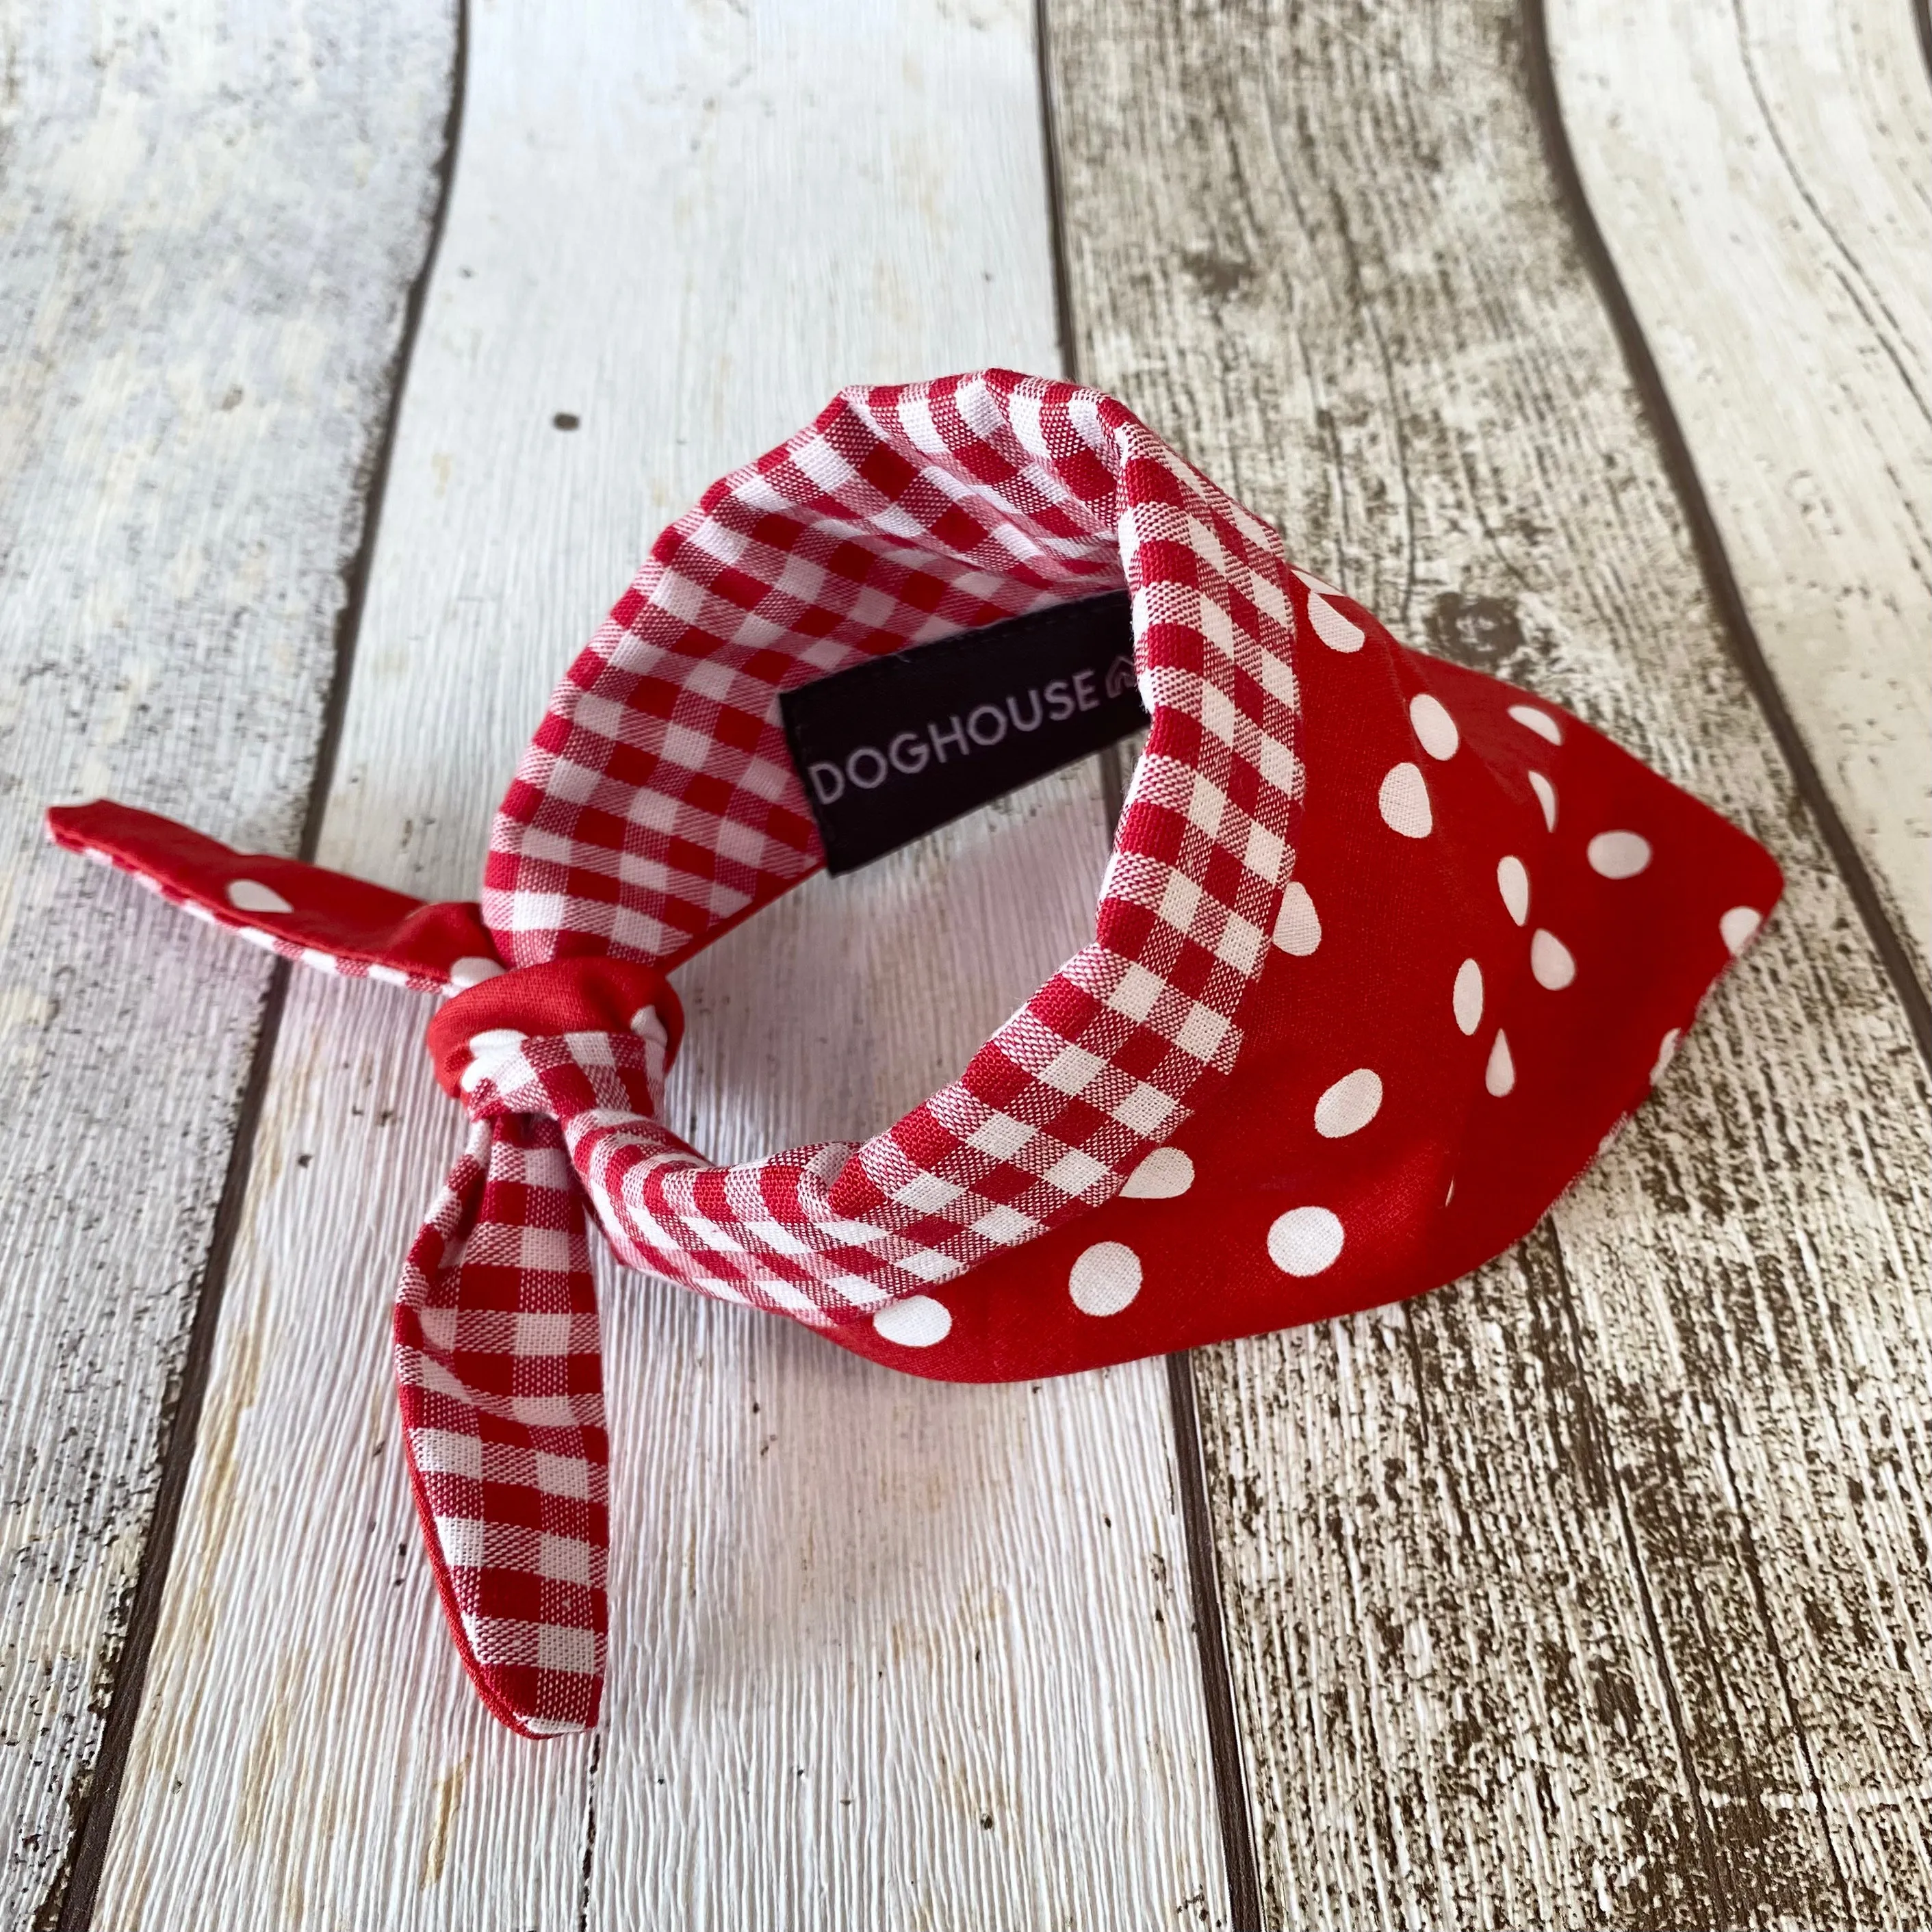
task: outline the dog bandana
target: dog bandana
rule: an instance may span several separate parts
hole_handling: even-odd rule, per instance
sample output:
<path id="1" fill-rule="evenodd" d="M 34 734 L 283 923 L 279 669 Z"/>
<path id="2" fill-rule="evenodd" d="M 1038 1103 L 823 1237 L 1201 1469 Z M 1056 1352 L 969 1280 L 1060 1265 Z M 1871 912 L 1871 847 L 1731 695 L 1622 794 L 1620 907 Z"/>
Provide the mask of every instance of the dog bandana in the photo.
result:
<path id="1" fill-rule="evenodd" d="M 448 996 L 428 1028 L 437 1078 L 469 1116 L 467 1142 L 405 1260 L 395 1304 L 394 1363 L 414 1492 L 452 1633 L 488 1708 L 528 1736 L 579 1731 L 596 1720 L 604 1663 L 607 1436 L 586 1205 L 622 1263 L 800 1322 L 876 1363 L 945 1379 L 1035 1378 L 1281 1328 L 1418 1293 L 1466 1274 L 1526 1234 L 1660 1076 L 1707 990 L 1775 903 L 1781 877 L 1759 844 L 1568 713 L 1502 682 L 1406 650 L 1349 596 L 1288 562 L 1280 538 L 1107 396 L 994 370 L 913 386 L 849 390 L 784 446 L 719 482 L 673 526 L 559 686 L 496 816 L 478 904 L 430 904 L 292 860 L 239 854 L 154 816 L 106 802 L 50 812 L 59 843 L 126 871 L 182 908 L 304 964 Z M 1132 673 L 1151 722 L 1100 886 L 1093 938 L 988 1040 L 955 1082 L 864 1144 L 824 1143 L 719 1167 L 662 1125 L 662 1088 L 682 1026 L 669 974 L 824 862 L 810 797 L 782 728 L 781 694 L 910 646 L 1123 592 L 1130 601 Z M 932 742 L 962 756 L 974 739 L 955 716 Z"/>

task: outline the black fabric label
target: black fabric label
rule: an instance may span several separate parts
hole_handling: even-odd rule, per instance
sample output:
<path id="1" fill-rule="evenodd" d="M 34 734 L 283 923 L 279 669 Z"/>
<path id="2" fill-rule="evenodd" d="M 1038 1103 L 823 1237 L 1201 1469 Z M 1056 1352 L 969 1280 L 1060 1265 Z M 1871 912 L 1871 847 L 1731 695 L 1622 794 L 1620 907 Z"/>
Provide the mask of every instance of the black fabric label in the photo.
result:
<path id="1" fill-rule="evenodd" d="M 808 796 L 832 874 L 848 872 L 1024 784 L 1113 742 L 1149 723 L 1135 681 L 1130 600 L 1124 591 L 1070 603 L 874 658 L 781 694 L 780 711 L 790 753 Z"/>

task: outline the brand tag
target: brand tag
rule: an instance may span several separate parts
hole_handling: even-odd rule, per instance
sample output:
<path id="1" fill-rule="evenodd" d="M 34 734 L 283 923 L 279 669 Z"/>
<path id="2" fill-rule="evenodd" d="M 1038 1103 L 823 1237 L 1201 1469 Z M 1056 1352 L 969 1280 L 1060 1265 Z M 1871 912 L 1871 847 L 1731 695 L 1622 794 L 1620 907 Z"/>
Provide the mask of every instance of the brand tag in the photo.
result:
<path id="1" fill-rule="evenodd" d="M 804 784 L 832 874 L 848 872 L 1000 796 L 1118 740 L 1149 723 L 1136 683 L 1129 596 L 1124 591 L 1070 603 L 874 658 L 781 694 L 780 712 L 792 758 Z"/>

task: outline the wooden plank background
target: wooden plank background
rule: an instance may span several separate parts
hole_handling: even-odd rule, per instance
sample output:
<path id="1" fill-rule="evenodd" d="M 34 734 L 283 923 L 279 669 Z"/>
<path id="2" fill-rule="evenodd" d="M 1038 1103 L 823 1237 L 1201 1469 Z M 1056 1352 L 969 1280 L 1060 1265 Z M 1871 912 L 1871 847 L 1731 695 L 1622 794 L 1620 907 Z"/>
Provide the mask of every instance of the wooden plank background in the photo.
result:
<path id="1" fill-rule="evenodd" d="M 292 990 L 215 1355 L 206 1420 L 95 1920 L 101 1926 L 821 1925 L 1155 1924 L 1223 1891 L 1157 1364 L 1038 1386 L 961 1389 L 909 1381 L 833 1351 L 791 1326 L 612 1273 L 602 1282 L 614 1443 L 613 1653 L 607 1718 L 598 1738 L 529 1747 L 482 1711 L 455 1662 L 419 1551 L 396 1436 L 386 1310 L 397 1261 L 460 1132 L 421 1052 L 422 1002 L 304 977 Z M 407 394 L 322 859 L 430 897 L 473 890 L 490 812 L 551 685 L 670 514 L 860 376 L 1054 357 L 1052 271 L 1030 20 L 1018 9 L 961 20 L 940 6 L 853 10 L 833 35 L 815 8 L 746 22 L 672 4 L 623 15 L 545 2 L 476 14 L 458 176 Z M 724 1159 L 876 1126 L 928 1093 L 1081 942 L 1108 840 L 1093 768 L 1068 772 L 851 880 L 814 881 L 680 976 L 691 1034 L 670 1095 L 680 1131 Z"/>
<path id="2" fill-rule="evenodd" d="M 1552 0 L 1552 44 L 1564 113 L 1584 182 L 1689 441 L 1758 635 L 1924 982 L 1932 975 L 1932 343 L 1923 272 L 1932 242 L 1932 93 L 1908 8 L 1901 5 L 1809 6 L 1792 0 L 1744 0 L 1735 7 L 1671 5 L 1665 0 Z"/>
<path id="3" fill-rule="evenodd" d="M 5 9 L 0 26 L 0 1076 L 10 1130 L 0 1148 L 0 1209 L 8 1265 L 0 1301 L 0 1924 L 25 1926 L 59 1890 L 100 1739 L 268 986 L 269 964 L 46 845 L 39 819 L 48 802 L 106 794 L 223 829 L 239 844 L 292 848 L 302 832 L 398 335 L 434 203 L 452 43 L 442 8 L 383 8 L 310 32 L 298 7 L 194 1 L 158 19 L 134 6 Z"/>
<path id="4" fill-rule="evenodd" d="M 1547 691 L 1754 830 L 1787 868 L 1788 898 L 1765 944 L 1711 1004 L 1663 1095 L 1530 1243 L 1466 1284 L 1408 1306 L 1204 1353 L 1198 1373 L 1268 1924 L 1897 1924 L 1926 1907 L 1932 1592 L 1925 1574 L 1928 1183 L 1925 1072 L 1874 954 L 1726 652 L 1673 494 L 1550 173 L 1523 20 L 1507 4 L 1170 7 L 1100 3 L 1052 9 L 1056 104 L 1082 373 L 1132 405 L 1289 534 L 1291 550 L 1418 641 Z"/>
<path id="5" fill-rule="evenodd" d="M 198 0 L 142 32 L 131 16 L 2 25 L 8 71 L 0 1076 L 33 1129 L 0 1159 L 24 1295 L 4 1307 L 0 1922 L 139 1926 L 1899 1925 L 1932 1919 L 1932 1308 L 1926 1072 L 1927 77 L 1878 1 L 1453 0 L 1424 14 L 1345 1 L 872 0 L 716 10 L 489 0 L 470 22 L 455 176 L 386 489 L 374 465 L 451 102 L 452 20 L 440 6 L 322 30 L 281 0 Z M 805 1335 L 608 1270 L 602 1280 L 616 1461 L 610 1694 L 598 1737 L 533 1748 L 476 1705 L 446 1643 L 418 1547 L 394 1425 L 386 1306 L 397 1257 L 453 1148 L 457 1123 L 422 1061 L 421 1003 L 371 986 L 294 982 L 230 1162 L 267 978 L 258 956 L 38 844 L 40 805 L 78 790 L 153 806 L 434 897 L 472 891 L 490 809 L 556 674 L 657 530 L 714 476 L 808 417 L 836 386 L 991 361 L 1075 372 L 1122 395 L 1404 635 L 1547 690 L 1752 828 L 1784 863 L 1777 921 L 1712 1006 L 1657 1101 L 1513 1256 L 1406 1308 L 1031 1388 L 965 1390 L 899 1378 Z M 724 1158 L 878 1125 L 955 1071 L 973 1046 L 1081 940 L 1120 775 L 1063 773 L 856 877 L 816 881 L 680 973 L 682 1131 Z M 367 510 L 381 508 L 337 754 L 334 622 Z M 116 1671 L 136 1575 L 161 1614 L 144 1687 Z M 205 1408 L 176 1386 L 212 1244 Z M 1738 666 L 1786 709 L 1805 751 L 1795 780 Z M 246 1180 L 231 1265 L 214 1232 L 224 1177 Z"/>

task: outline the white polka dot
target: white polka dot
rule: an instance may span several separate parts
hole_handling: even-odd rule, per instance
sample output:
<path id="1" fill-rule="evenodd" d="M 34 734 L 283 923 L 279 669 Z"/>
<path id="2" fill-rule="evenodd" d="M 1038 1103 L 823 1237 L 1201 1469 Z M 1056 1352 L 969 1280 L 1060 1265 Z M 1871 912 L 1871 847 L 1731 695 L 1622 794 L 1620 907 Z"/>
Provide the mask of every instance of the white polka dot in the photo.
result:
<path id="1" fill-rule="evenodd" d="M 1088 1247 L 1076 1260 L 1070 1273 L 1069 1288 L 1074 1304 L 1084 1313 L 1097 1317 L 1112 1316 L 1130 1304 L 1139 1292 L 1143 1276 L 1141 1259 L 1132 1248 L 1120 1242 L 1104 1241 Z"/>
<path id="2" fill-rule="evenodd" d="M 483 1030 L 470 1036 L 466 1042 L 472 1057 L 500 1056 L 520 1046 L 527 1036 L 523 1031 L 512 1028 L 493 1028 Z"/>
<path id="3" fill-rule="evenodd" d="M 1390 828 L 1406 837 L 1418 839 L 1428 836 L 1432 829 L 1432 814 L 1426 786 L 1418 766 L 1406 760 L 1394 766 L 1385 776 L 1379 789 L 1378 805 L 1381 815 Z"/>
<path id="4" fill-rule="evenodd" d="M 1726 911 L 1720 922 L 1720 930 L 1726 946 L 1733 956 L 1740 955 L 1757 932 L 1762 922 L 1762 914 L 1749 906 L 1738 906 Z"/>
<path id="5" fill-rule="evenodd" d="M 1422 692 L 1412 699 L 1408 709 L 1412 725 L 1420 742 L 1428 754 L 1437 760 L 1445 760 L 1454 756 L 1460 746 L 1460 733 L 1453 716 L 1433 694 Z"/>
<path id="6" fill-rule="evenodd" d="M 1473 958 L 1466 958 L 1458 969 L 1453 989 L 1452 1002 L 1456 1025 L 1465 1036 L 1472 1035 L 1480 1023 L 1484 1006 L 1484 981 L 1479 963 Z"/>
<path id="7" fill-rule="evenodd" d="M 1195 1181 L 1195 1169 L 1190 1157 L 1182 1150 L 1168 1146 L 1154 1149 L 1139 1162 L 1124 1184 L 1120 1192 L 1128 1198 L 1169 1199 L 1186 1193 Z"/>
<path id="8" fill-rule="evenodd" d="M 294 910 L 290 902 L 270 886 L 252 879 L 243 878 L 230 881 L 226 887 L 226 895 L 232 905 L 241 910 L 256 913 L 287 914 Z"/>
<path id="9" fill-rule="evenodd" d="M 1543 773 L 1532 770 L 1527 773 L 1528 782 L 1538 800 L 1548 829 L 1553 832 L 1556 824 L 1558 806 L 1557 796 L 1552 784 Z"/>
<path id="10" fill-rule="evenodd" d="M 1324 1138 L 1337 1138 L 1355 1133 L 1373 1120 L 1380 1108 L 1384 1094 L 1380 1076 L 1370 1068 L 1358 1068 L 1328 1088 L 1318 1098 L 1313 1116 L 1317 1132 Z"/>
<path id="11" fill-rule="evenodd" d="M 471 956 L 457 959 L 448 970 L 448 982 L 461 990 L 500 975 L 506 969 L 497 961 L 478 956 Z"/>
<path id="12" fill-rule="evenodd" d="M 953 1323 L 951 1312 L 945 1305 L 930 1296 L 915 1294 L 886 1305 L 873 1315 L 873 1327 L 884 1340 L 904 1347 L 919 1348 L 930 1347 L 944 1340 Z"/>
<path id="13" fill-rule="evenodd" d="M 1576 968 L 1574 956 L 1563 943 L 1549 931 L 1539 928 L 1532 937 L 1531 954 L 1532 973 L 1539 985 L 1550 990 L 1562 990 L 1569 986 L 1575 980 Z"/>
<path id="14" fill-rule="evenodd" d="M 1650 862 L 1653 850 L 1648 841 L 1637 833 L 1625 830 L 1614 830 L 1598 834 L 1589 842 L 1586 856 L 1592 868 L 1605 878 L 1622 880 L 1642 872 Z"/>
<path id="15" fill-rule="evenodd" d="M 460 1088 L 466 1093 L 485 1078 L 494 1080 L 512 1060 L 527 1036 L 524 1032 L 513 1028 L 485 1029 L 470 1036 L 466 1043 L 471 1058 L 459 1078 Z"/>
<path id="16" fill-rule="evenodd" d="M 1330 597 L 1340 596 L 1346 594 L 1324 580 L 1300 567 L 1292 566 L 1294 574 L 1305 586 L 1312 590 Z"/>
<path id="17" fill-rule="evenodd" d="M 1326 1270 L 1340 1256 L 1344 1244 L 1344 1231 L 1340 1219 L 1328 1208 L 1302 1206 L 1280 1216 L 1270 1226 L 1267 1237 L 1267 1250 L 1271 1262 L 1286 1274 L 1298 1277 L 1311 1276 Z"/>
<path id="18" fill-rule="evenodd" d="M 1363 629 L 1343 615 L 1319 593 L 1312 593 L 1308 599 L 1310 621 L 1319 639 L 1331 649 L 1346 654 L 1359 651 L 1366 639 Z"/>
<path id="19" fill-rule="evenodd" d="M 1682 1036 L 1680 1029 L 1673 1028 L 1668 1030 L 1663 1037 L 1650 1075 L 1651 1084 L 1654 1085 L 1668 1069 L 1675 1057 Z"/>
<path id="20" fill-rule="evenodd" d="M 1530 883 L 1527 871 L 1520 859 L 1510 854 L 1499 861 L 1497 869 L 1498 886 L 1512 920 L 1520 926 L 1526 922 L 1530 902 Z"/>
<path id="21" fill-rule="evenodd" d="M 1543 710 L 1528 705 L 1519 704 L 1508 707 L 1508 716 L 1552 745 L 1560 745 L 1563 741 L 1563 732 L 1554 718 Z"/>
<path id="22" fill-rule="evenodd" d="M 1298 882 L 1291 882 L 1285 890 L 1273 937 L 1276 945 L 1293 956 L 1305 957 L 1315 952 L 1321 943 L 1322 929 L 1315 904 L 1306 887 Z"/>
<path id="23" fill-rule="evenodd" d="M 1512 1092 L 1516 1080 L 1515 1068 L 1506 1036 L 1500 1029 L 1496 1036 L 1485 1070 L 1485 1087 L 1490 1094 L 1500 1098 Z"/>

